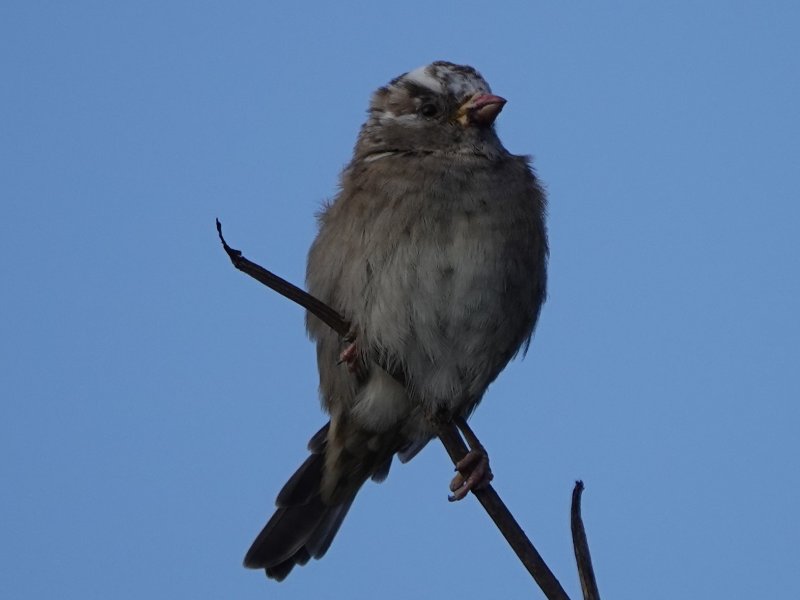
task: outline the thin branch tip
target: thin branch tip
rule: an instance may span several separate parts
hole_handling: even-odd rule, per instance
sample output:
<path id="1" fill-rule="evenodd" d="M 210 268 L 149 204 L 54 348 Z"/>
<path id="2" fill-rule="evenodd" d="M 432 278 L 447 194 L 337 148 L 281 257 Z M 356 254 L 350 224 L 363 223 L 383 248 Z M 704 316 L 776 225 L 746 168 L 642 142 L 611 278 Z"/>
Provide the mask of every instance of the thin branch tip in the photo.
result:
<path id="1" fill-rule="evenodd" d="M 222 233 L 222 227 L 221 223 L 218 218 L 215 219 L 217 232 L 219 239 L 222 244 L 225 251 L 228 255 L 230 259 L 234 262 L 234 266 L 238 267 L 237 260 L 242 257 L 241 251 L 231 248 L 227 243 Z"/>
<path id="2" fill-rule="evenodd" d="M 575 485 L 573 491 L 573 500 L 575 501 L 577 495 L 577 502 L 580 503 L 580 498 L 585 488 L 584 484 L 582 480 L 576 480 Z"/>
<path id="3" fill-rule="evenodd" d="M 581 498 L 584 487 L 583 480 L 577 480 L 572 493 L 571 516 L 571 526 L 574 552 L 584 600 L 600 600 L 599 593 L 584 525 L 581 514 Z"/>

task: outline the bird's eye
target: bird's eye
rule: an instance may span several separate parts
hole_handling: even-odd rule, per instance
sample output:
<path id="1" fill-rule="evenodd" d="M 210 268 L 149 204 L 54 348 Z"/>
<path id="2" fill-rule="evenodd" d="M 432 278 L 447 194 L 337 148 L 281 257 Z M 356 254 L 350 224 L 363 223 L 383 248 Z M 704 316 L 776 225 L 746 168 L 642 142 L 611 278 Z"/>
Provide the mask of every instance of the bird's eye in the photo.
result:
<path id="1" fill-rule="evenodd" d="M 436 116 L 438 113 L 438 108 L 434 103 L 427 102 L 422 105 L 419 110 L 420 114 L 421 114 L 425 117 L 430 118 Z"/>

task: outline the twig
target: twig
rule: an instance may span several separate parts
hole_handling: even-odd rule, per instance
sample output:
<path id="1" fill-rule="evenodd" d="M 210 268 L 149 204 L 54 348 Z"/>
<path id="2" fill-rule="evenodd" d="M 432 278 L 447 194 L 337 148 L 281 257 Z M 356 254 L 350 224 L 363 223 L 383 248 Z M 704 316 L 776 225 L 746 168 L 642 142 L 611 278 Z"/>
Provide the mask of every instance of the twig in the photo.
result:
<path id="1" fill-rule="evenodd" d="M 490 484 L 480 489 L 473 489 L 472 492 L 476 497 L 543 592 L 548 600 L 569 600 L 568 596 L 559 582 L 492 486 Z M 440 427 L 439 437 L 454 464 L 458 463 L 467 453 L 468 449 L 461 437 L 456 426 L 452 421 Z"/>
<path id="2" fill-rule="evenodd" d="M 581 513 L 581 497 L 584 487 L 583 482 L 579 480 L 575 484 L 572 495 L 571 512 L 571 525 L 573 544 L 584 600 L 600 600 L 586 535 Z"/>
<path id="3" fill-rule="evenodd" d="M 570 600 L 565 591 L 492 486 L 488 485 L 472 491 L 543 592 L 548 600 Z M 240 251 L 231 248 L 226 242 L 222 234 L 221 223 L 217 219 L 216 224 L 217 232 L 225 250 L 235 267 L 308 310 L 342 336 L 349 332 L 351 326 L 342 315 L 320 300 L 244 257 Z M 576 554 L 585 600 L 599 600 L 596 589 L 584 531 L 580 516 L 580 491 L 573 492 L 572 516 L 573 534 L 574 540 L 576 523 L 580 526 L 580 533 L 582 537 L 581 557 L 586 556 L 584 563 L 578 555 L 578 546 L 576 541 Z M 455 423 L 451 421 L 440 425 L 439 438 L 455 465 L 469 452 Z M 465 429 L 466 434 L 479 445 L 478 439 L 463 419 L 461 424 Z M 587 596 L 585 580 L 593 584 L 595 596 Z"/>
<path id="4" fill-rule="evenodd" d="M 349 325 L 342 315 L 327 305 L 298 287 L 244 257 L 240 251 L 232 248 L 227 244 L 222 234 L 221 222 L 217 218 L 216 227 L 219 238 L 227 254 L 236 268 L 249 275 L 281 295 L 298 304 L 319 318 L 340 335 L 345 335 L 349 330 Z"/>

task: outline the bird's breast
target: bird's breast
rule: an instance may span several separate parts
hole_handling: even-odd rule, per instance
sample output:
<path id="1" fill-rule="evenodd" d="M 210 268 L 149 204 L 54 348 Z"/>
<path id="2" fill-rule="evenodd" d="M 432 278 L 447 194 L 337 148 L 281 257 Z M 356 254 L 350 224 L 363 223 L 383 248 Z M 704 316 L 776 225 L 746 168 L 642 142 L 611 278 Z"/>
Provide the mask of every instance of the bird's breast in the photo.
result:
<path id="1" fill-rule="evenodd" d="M 362 266 L 367 280 L 358 317 L 369 344 L 402 363 L 411 383 L 421 396 L 437 404 L 457 398 L 477 398 L 530 332 L 531 314 L 539 308 L 525 305 L 533 303 L 535 279 L 536 206 L 523 184 L 505 181 L 503 175 L 489 169 L 464 171 L 446 169 L 431 173 L 422 172 L 384 184 L 380 203 L 375 197 L 369 224 L 364 226 L 365 250 Z"/>

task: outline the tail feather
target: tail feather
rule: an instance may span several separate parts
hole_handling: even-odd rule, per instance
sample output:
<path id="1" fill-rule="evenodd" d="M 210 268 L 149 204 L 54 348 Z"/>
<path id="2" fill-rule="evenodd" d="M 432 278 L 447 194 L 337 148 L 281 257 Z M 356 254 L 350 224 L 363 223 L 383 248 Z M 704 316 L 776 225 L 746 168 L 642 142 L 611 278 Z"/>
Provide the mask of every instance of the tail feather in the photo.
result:
<path id="1" fill-rule="evenodd" d="M 387 477 L 389 473 L 392 462 L 393 456 L 391 456 L 375 470 L 371 477 L 371 479 L 377 483 L 383 482 Z"/>
<path id="2" fill-rule="evenodd" d="M 325 517 L 320 525 L 309 539 L 305 547 L 313 558 L 318 559 L 325 555 L 349 510 L 355 497 L 355 495 L 343 504 L 332 508 L 329 514 Z"/>
<path id="3" fill-rule="evenodd" d="M 333 540 L 352 503 L 352 499 L 347 504 L 334 507 L 324 516 L 322 521 L 304 545 L 283 561 L 266 565 L 258 564 L 254 565 L 244 564 L 257 568 L 264 568 L 268 577 L 277 581 L 283 581 L 296 565 L 303 566 L 312 558 L 319 559 L 325 554 Z"/>
<path id="4" fill-rule="evenodd" d="M 398 451 L 397 455 L 401 463 L 407 463 L 417 455 L 427 444 L 431 440 L 422 438 L 417 440 L 409 442 Z"/>
<path id="5" fill-rule="evenodd" d="M 267 576 L 277 581 L 281 581 L 286 578 L 295 565 L 303 565 L 307 563 L 310 558 L 309 554 L 303 549 L 300 549 L 295 555 L 283 562 L 275 566 L 265 568 Z"/>
<path id="6" fill-rule="evenodd" d="M 329 426 L 325 425 L 312 439 L 308 446 L 312 453 L 281 489 L 276 500 L 277 510 L 253 542 L 244 559 L 244 567 L 265 569 L 267 576 L 281 582 L 296 565 L 304 565 L 312 558 L 321 558 L 329 548 L 345 517 L 355 497 L 357 489 L 334 504 L 324 503 L 321 493 L 322 477 L 325 464 L 325 439 Z"/>
<path id="7" fill-rule="evenodd" d="M 323 520 L 328 510 L 317 497 L 314 501 L 302 505 L 278 509 L 254 541 L 244 560 L 244 566 L 251 568 L 265 568 L 276 565 L 288 559 L 301 549 Z"/>
<path id="8" fill-rule="evenodd" d="M 290 478 L 278 494 L 276 501 L 276 507 L 288 507 L 302 505 L 309 503 L 315 495 L 319 494 L 322 478 L 322 471 L 324 467 L 324 454 L 316 453 L 310 455 Z"/>
<path id="9" fill-rule="evenodd" d="M 243 560 L 246 567 L 265 569 L 267 576 L 280 581 L 285 578 L 296 565 L 303 565 L 312 558 L 319 559 L 326 553 L 349 510 L 360 488 L 369 477 L 380 482 L 388 475 L 394 453 L 405 447 L 406 443 L 399 432 L 379 434 L 340 424 L 333 428 L 329 422 L 313 436 L 309 443 L 310 455 L 280 490 L 276 500 L 277 510 L 256 538 Z"/>
<path id="10" fill-rule="evenodd" d="M 315 433 L 309 441 L 307 446 L 309 451 L 314 454 L 322 453 L 327 443 L 327 438 L 330 428 L 330 421 Z"/>

